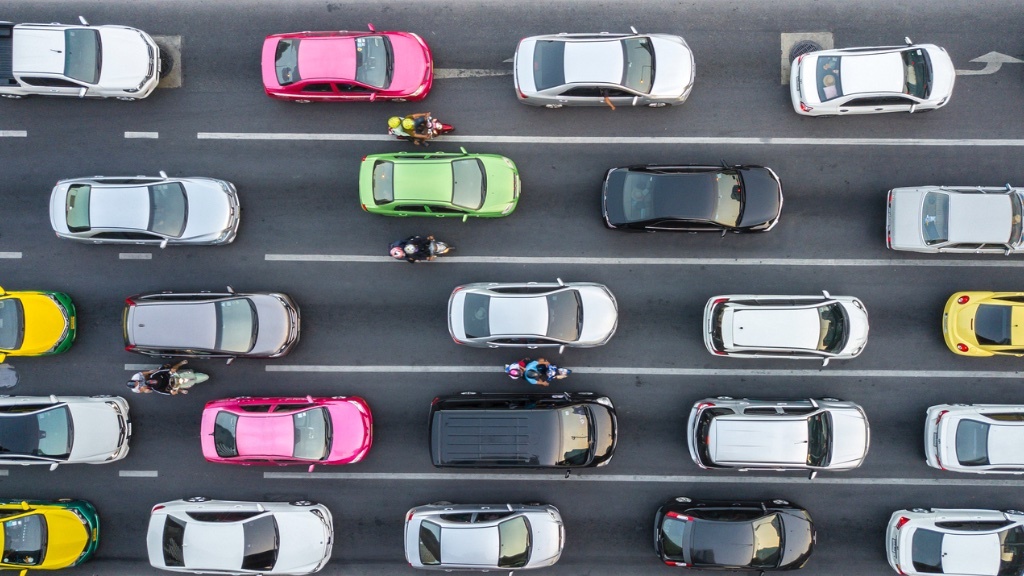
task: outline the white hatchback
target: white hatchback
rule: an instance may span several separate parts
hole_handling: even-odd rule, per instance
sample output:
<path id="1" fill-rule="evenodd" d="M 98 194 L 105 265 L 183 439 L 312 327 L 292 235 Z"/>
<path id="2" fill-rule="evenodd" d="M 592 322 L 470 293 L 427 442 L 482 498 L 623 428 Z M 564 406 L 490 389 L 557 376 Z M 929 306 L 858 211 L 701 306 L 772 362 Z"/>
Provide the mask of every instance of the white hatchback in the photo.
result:
<path id="1" fill-rule="evenodd" d="M 889 564 L 898 574 L 907 576 L 941 574 L 948 576 L 1011 575 L 1020 574 L 1024 566 L 1024 512 L 1013 510 L 1002 511 L 975 509 L 919 509 L 897 510 L 890 518 L 886 535 L 886 551 Z"/>
<path id="2" fill-rule="evenodd" d="M 913 45 L 908 37 L 906 46 L 865 47 L 815 51 L 799 56 L 792 64 L 790 81 L 791 101 L 796 113 L 809 116 L 826 116 L 930 111 L 944 106 L 951 96 L 955 79 L 955 69 L 946 49 L 930 44 Z"/>
<path id="3" fill-rule="evenodd" d="M 132 431 L 128 403 L 124 398 L 112 396 L 52 396 L 0 396 L 0 465 L 19 465 L 46 464 L 53 470 L 62 464 L 78 463 L 101 464 L 121 460 L 127 455 Z"/>
<path id="4" fill-rule="evenodd" d="M 1003 473 L 1024 474 L 1024 405 L 997 405 L 993 404 L 959 405 L 942 404 L 930 407 L 927 411 L 924 436 L 924 445 L 927 464 L 934 468 L 959 472 L 983 474 Z"/>

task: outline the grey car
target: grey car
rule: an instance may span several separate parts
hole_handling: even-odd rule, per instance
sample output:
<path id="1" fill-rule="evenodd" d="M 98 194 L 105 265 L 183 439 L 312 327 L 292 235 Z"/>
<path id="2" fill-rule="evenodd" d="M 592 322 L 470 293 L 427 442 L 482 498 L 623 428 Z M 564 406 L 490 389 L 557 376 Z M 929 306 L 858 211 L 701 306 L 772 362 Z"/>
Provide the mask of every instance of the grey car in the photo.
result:
<path id="1" fill-rule="evenodd" d="M 564 526 L 558 509 L 551 505 L 533 504 L 453 504 L 449 502 L 438 502 L 433 504 L 415 507 L 406 514 L 405 533 L 405 550 L 407 562 L 414 568 L 453 570 L 505 570 L 528 569 L 550 566 L 557 562 L 563 549 L 565 538 Z"/>
<path id="2" fill-rule="evenodd" d="M 59 238 L 97 244 L 173 245 L 219 245 L 231 243 L 236 236 L 241 216 L 237 190 L 231 182 L 205 177 L 170 178 L 162 170 L 157 177 L 91 177 L 60 180 L 51 192 L 50 215 L 51 226 Z"/>
<path id="3" fill-rule="evenodd" d="M 566 106 L 645 106 L 658 107 L 682 104 L 691 92 L 696 74 L 692 51 L 681 37 L 667 34 L 638 34 L 634 27 L 631 34 L 590 33 L 558 34 L 529 37 L 520 41 L 514 57 L 514 80 L 518 99 L 525 104 L 555 108 Z"/>
<path id="4" fill-rule="evenodd" d="M 1024 189 L 1007 184 L 1003 187 L 969 186 L 927 186 L 896 188 L 889 191 L 887 205 L 886 244 L 889 249 L 929 253 L 976 253 L 1011 254 L 1024 251 L 1024 229 L 1021 224 L 1024 211 Z"/>
<path id="5" fill-rule="evenodd" d="M 820 471 L 843 471 L 859 467 L 866 457 L 870 442 L 869 425 L 863 409 L 857 404 L 832 398 L 799 400 L 775 400 L 739 399 L 724 396 L 699 400 L 691 409 L 687 429 L 688 448 L 692 459 L 699 466 L 706 469 L 769 470 L 809 470 L 811 479 Z"/>
<path id="6" fill-rule="evenodd" d="M 151 356 L 201 358 L 227 358 L 229 363 L 236 357 L 274 358 L 286 355 L 299 339 L 300 317 L 298 306 L 287 294 L 273 292 L 235 293 L 229 286 L 227 292 L 153 292 L 127 297 L 123 317 L 123 328 L 126 350 Z"/>
<path id="7" fill-rule="evenodd" d="M 617 328 L 617 302 L 605 285 L 587 282 L 564 282 L 560 279 L 553 283 L 475 283 L 455 287 L 449 301 L 449 332 L 456 343 L 479 347 L 520 347 L 531 348 L 560 346 L 585 347 L 599 346 L 608 342 Z"/>

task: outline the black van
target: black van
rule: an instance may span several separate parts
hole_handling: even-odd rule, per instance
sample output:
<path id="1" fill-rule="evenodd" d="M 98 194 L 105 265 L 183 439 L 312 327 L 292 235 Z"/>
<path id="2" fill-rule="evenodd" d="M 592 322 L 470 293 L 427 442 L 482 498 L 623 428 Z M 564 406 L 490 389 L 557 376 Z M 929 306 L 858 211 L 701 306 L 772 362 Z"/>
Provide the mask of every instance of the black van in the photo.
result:
<path id="1" fill-rule="evenodd" d="M 435 398 L 432 403 L 429 420 L 432 465 L 439 467 L 505 467 L 568 468 L 603 466 L 610 461 L 616 444 L 617 426 L 615 411 L 609 398 L 588 393 L 465 393 Z"/>

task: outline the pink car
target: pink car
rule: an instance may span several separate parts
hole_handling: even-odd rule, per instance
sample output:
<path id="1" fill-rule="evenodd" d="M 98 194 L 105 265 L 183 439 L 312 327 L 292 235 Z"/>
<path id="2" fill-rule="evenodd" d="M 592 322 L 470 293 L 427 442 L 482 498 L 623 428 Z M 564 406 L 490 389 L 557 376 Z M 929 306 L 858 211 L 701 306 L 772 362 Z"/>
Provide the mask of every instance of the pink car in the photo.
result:
<path id="1" fill-rule="evenodd" d="M 372 417 L 368 404 L 360 397 L 268 397 L 256 398 L 242 397 L 210 401 L 204 409 L 201 427 L 201 438 L 204 457 L 210 462 L 250 465 L 310 464 L 310 471 L 316 463 L 332 465 L 356 463 L 364 458 L 372 445 Z"/>
<path id="2" fill-rule="evenodd" d="M 320 101 L 416 101 L 424 99 L 432 87 L 433 63 L 430 49 L 417 34 L 405 32 L 378 32 L 369 24 L 369 32 L 334 31 L 285 33 L 268 36 L 265 40 L 262 53 L 262 77 L 265 90 L 269 97 L 301 103 Z"/>

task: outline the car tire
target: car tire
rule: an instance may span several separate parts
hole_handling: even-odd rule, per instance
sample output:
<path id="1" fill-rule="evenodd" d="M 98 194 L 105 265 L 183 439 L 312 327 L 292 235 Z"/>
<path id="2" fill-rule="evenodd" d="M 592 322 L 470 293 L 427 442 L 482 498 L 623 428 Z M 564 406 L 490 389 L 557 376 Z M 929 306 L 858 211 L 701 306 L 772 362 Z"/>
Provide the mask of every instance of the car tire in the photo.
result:
<path id="1" fill-rule="evenodd" d="M 478 393 L 474 391 L 467 391 L 465 392 L 461 392 L 460 395 L 468 396 L 477 395 Z"/>
<path id="2" fill-rule="evenodd" d="M 679 503 L 691 503 L 692 499 L 688 497 L 677 497 L 673 499 Z"/>
<path id="3" fill-rule="evenodd" d="M 289 502 L 290 505 L 295 506 L 302 507 L 306 507 L 313 506 L 315 503 L 309 500 L 298 500 L 296 501 Z"/>
<path id="4" fill-rule="evenodd" d="M 0 94 L 0 97 L 11 99 L 23 99 L 25 95 L 9 94 Z"/>
<path id="5" fill-rule="evenodd" d="M 827 118 L 833 118 L 837 116 L 835 115 L 820 115 L 812 117 L 822 119 Z"/>
<path id="6" fill-rule="evenodd" d="M 773 505 L 781 506 L 785 506 L 790 505 L 790 502 L 786 500 L 780 499 L 775 499 L 771 501 Z"/>
<path id="7" fill-rule="evenodd" d="M 131 97 L 120 96 L 116 97 L 116 100 L 127 102 L 133 102 L 138 100 L 137 98 Z"/>
<path id="8" fill-rule="evenodd" d="M 918 508 L 915 508 L 911 509 L 911 512 L 920 513 L 925 513 L 930 512 L 930 509 Z"/>
<path id="9" fill-rule="evenodd" d="M 545 108 L 552 109 L 556 109 L 561 108 L 564 106 L 561 104 L 547 104 L 546 103 Z"/>
<path id="10" fill-rule="evenodd" d="M 312 102 L 311 100 L 305 99 L 299 99 L 291 101 L 298 104 L 307 104 Z"/>
<path id="11" fill-rule="evenodd" d="M 391 101 L 395 102 L 402 103 L 407 101 L 407 99 L 403 98 L 396 98 Z"/>
<path id="12" fill-rule="evenodd" d="M 719 396 L 715 398 L 718 400 L 733 400 L 733 397 L 727 396 Z"/>
<path id="13" fill-rule="evenodd" d="M 63 498 L 59 498 L 58 497 L 57 502 L 63 503 L 67 503 L 72 501 L 72 499 L 70 498 L 65 498 L 67 497 Z"/>
<path id="14" fill-rule="evenodd" d="M 1024 515 L 1024 512 L 1023 512 L 1019 510 L 1010 509 L 1010 510 L 1003 511 L 1007 514 L 1020 515 Z"/>
<path id="15" fill-rule="evenodd" d="M 830 397 L 826 397 L 821 399 L 824 401 L 833 402 L 839 402 L 840 400 L 836 398 Z"/>
<path id="16" fill-rule="evenodd" d="M 435 501 L 437 502 L 433 502 L 429 505 L 440 506 L 447 506 L 452 504 L 452 502 L 448 501 Z"/>
<path id="17" fill-rule="evenodd" d="M 195 496 L 191 497 L 185 498 L 185 501 L 191 503 L 200 503 L 209 501 L 209 497 L 199 496 Z"/>

